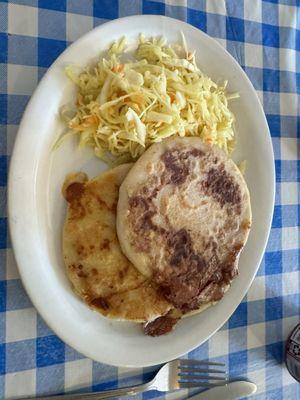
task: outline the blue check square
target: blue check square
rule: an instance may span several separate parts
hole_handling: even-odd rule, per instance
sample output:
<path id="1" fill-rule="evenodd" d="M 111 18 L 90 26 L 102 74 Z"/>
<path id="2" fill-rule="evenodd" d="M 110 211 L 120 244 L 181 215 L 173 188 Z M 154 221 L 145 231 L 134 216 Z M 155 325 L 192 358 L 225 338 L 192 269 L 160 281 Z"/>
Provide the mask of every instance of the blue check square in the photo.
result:
<path id="1" fill-rule="evenodd" d="M 280 75 L 278 70 L 267 69 L 263 69 L 263 83 L 264 81 L 263 89 L 264 91 L 279 92 L 280 90 Z"/>
<path id="2" fill-rule="evenodd" d="M 282 363 L 283 362 L 284 346 L 284 342 L 280 341 L 281 342 L 278 342 L 266 345 L 266 361 L 274 362 L 274 358 L 278 363 Z"/>
<path id="3" fill-rule="evenodd" d="M 63 342 L 56 336 L 52 335 L 52 336 L 39 337 L 36 341 L 36 348 L 37 346 L 36 355 L 37 359 L 36 360 L 38 368 L 62 363 L 65 361 L 65 347 Z"/>
<path id="4" fill-rule="evenodd" d="M 239 327 L 248 325 L 247 324 L 247 303 L 244 302 L 239 305 L 233 315 L 230 317 L 229 322 L 229 329 Z"/>
<path id="5" fill-rule="evenodd" d="M 191 24 L 199 29 L 200 29 L 205 32 L 207 31 L 207 24 L 206 17 L 206 13 L 188 8 L 187 12 L 187 16 Z"/>
<path id="6" fill-rule="evenodd" d="M 161 2 L 151 1 L 147 0 L 143 0 L 142 5 L 143 3 L 143 14 L 149 14 L 164 15 L 165 13 L 165 4 Z"/>
<path id="7" fill-rule="evenodd" d="M 263 44 L 264 46 L 279 47 L 279 28 L 280 27 L 267 24 L 262 24 L 262 36 Z"/>
<path id="8" fill-rule="evenodd" d="M 101 18 L 110 19 L 114 19 L 118 17 L 118 0 L 94 0 L 93 5 L 93 13 L 94 17 Z"/>
<path id="9" fill-rule="evenodd" d="M 272 298 L 266 298 L 265 303 L 265 320 L 268 321 L 282 318 L 283 312 L 283 301 L 281 297 L 274 297 Z M 276 293 L 276 291 L 273 292 Z"/>
<path id="10" fill-rule="evenodd" d="M 0 156 L 0 169 L 1 173 L 0 178 L 0 186 L 5 186 L 7 183 L 7 175 L 8 161 L 7 156 Z"/>
<path id="11" fill-rule="evenodd" d="M 272 223 L 272 228 L 281 228 L 282 226 L 282 211 L 281 206 L 275 206 L 274 209 L 274 211 Z"/>
<path id="12" fill-rule="evenodd" d="M 6 372 L 6 347 L 5 343 L 1 344 L 0 345 L 0 375 L 5 374 Z"/>
<path id="13" fill-rule="evenodd" d="M 0 281 L 0 312 L 5 312 L 6 310 L 6 281 Z"/>
<path id="14" fill-rule="evenodd" d="M 39 38 L 38 41 L 38 65 L 41 67 L 49 67 L 61 53 L 65 50 L 66 46 L 66 41 L 47 39 L 43 38 Z"/>
<path id="15" fill-rule="evenodd" d="M 66 11 L 66 0 L 38 0 L 38 4 L 39 8 L 42 8 L 55 10 L 62 11 Z"/>
<path id="16" fill-rule="evenodd" d="M 242 351 L 231 353 L 229 355 L 229 375 L 234 376 L 239 376 L 246 375 L 247 371 L 247 351 L 245 350 L 246 351 Z"/>
<path id="17" fill-rule="evenodd" d="M 265 273 L 266 275 L 277 274 L 282 273 L 282 255 L 281 251 L 276 251 L 274 252 L 266 252 L 265 255 Z"/>
<path id="18" fill-rule="evenodd" d="M 270 131 L 272 137 L 280 137 L 281 123 L 281 117 L 278 115 L 273 115 L 267 114 L 266 116 Z"/>
<path id="19" fill-rule="evenodd" d="M 7 219 L 5 218 L 0 218 L 0 249 L 3 249 L 7 247 Z"/>
<path id="20" fill-rule="evenodd" d="M 6 33 L 4 33 L 0 32 L 0 61 L 1 63 L 5 63 L 7 62 L 8 46 L 8 37 Z"/>
<path id="21" fill-rule="evenodd" d="M 245 31 L 244 22 L 242 19 L 231 17 L 227 17 L 226 22 L 226 30 L 227 38 L 228 40 L 245 42 Z"/>

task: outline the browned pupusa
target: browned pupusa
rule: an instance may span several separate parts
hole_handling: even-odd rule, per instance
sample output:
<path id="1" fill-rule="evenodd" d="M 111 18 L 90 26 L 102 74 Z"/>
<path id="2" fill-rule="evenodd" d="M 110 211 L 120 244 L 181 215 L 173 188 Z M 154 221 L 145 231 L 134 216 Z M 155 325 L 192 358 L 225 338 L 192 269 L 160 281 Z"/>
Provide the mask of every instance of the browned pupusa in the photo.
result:
<path id="1" fill-rule="evenodd" d="M 117 213 L 117 230 L 122 250 L 143 275 L 151 278 L 161 289 L 166 299 L 183 312 L 187 313 L 202 308 L 204 304 L 220 300 L 238 271 L 237 266 L 239 255 L 247 239 L 251 223 L 251 212 L 249 192 L 243 177 L 234 163 L 219 148 L 206 145 L 198 138 L 170 138 L 149 148 L 134 165 L 121 185 Z"/>
<path id="2" fill-rule="evenodd" d="M 102 314 L 111 318 L 141 322 L 150 321 L 167 313 L 172 306 L 161 294 L 157 292 L 156 287 L 134 267 L 121 251 L 116 232 L 116 210 L 118 198 L 119 187 L 130 168 L 132 164 L 126 164 L 105 172 L 95 179 L 89 180 L 85 174 L 79 173 L 67 177 L 63 189 L 63 193 L 68 203 L 68 207 L 63 232 L 63 254 L 68 276 L 77 294 L 88 304 Z"/>

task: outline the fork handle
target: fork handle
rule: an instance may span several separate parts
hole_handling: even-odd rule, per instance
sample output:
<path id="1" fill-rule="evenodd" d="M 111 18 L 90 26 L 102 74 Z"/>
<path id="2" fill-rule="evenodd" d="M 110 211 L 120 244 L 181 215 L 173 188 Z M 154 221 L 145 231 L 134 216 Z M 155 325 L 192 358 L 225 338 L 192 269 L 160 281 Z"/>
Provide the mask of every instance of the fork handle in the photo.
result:
<path id="1" fill-rule="evenodd" d="M 88 400 L 92 399 L 97 400 L 110 398 L 115 397 L 133 395 L 149 390 L 155 389 L 152 384 L 152 381 L 147 383 L 130 387 L 126 387 L 118 389 L 107 390 L 103 391 L 87 393 L 69 394 L 58 395 L 37 397 L 30 397 L 32 398 L 27 397 L 22 400 L 77 400 Z"/>

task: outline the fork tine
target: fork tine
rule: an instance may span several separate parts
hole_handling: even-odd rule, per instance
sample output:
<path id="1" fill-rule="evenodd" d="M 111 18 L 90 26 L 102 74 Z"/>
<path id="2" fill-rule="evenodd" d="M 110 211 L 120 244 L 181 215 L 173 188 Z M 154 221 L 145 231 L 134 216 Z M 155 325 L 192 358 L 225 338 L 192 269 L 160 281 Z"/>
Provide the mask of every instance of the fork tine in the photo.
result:
<path id="1" fill-rule="evenodd" d="M 189 359 L 180 359 L 180 365 L 184 366 L 185 365 L 189 366 L 196 365 L 208 365 L 221 366 L 225 366 L 225 364 L 223 363 L 214 362 L 206 361 L 201 361 Z"/>
<path id="2" fill-rule="evenodd" d="M 223 370 L 212 369 L 208 368 L 193 368 L 178 366 L 178 370 L 179 369 L 181 373 L 193 373 L 197 372 L 202 373 L 209 373 L 211 372 L 216 373 L 220 373 L 224 374 L 227 372 Z"/>
<path id="3" fill-rule="evenodd" d="M 180 373 L 177 375 L 179 375 L 181 380 L 199 380 L 203 379 L 210 380 L 226 380 L 226 378 L 224 377 L 209 375 L 204 375 L 192 374 L 188 375 Z"/>
<path id="4" fill-rule="evenodd" d="M 202 387 L 206 388 L 210 388 L 218 386 L 225 386 L 227 383 L 227 381 L 226 381 L 222 383 L 208 383 L 202 382 L 198 381 L 200 382 L 179 382 L 179 385 L 180 389 L 187 388 Z"/>

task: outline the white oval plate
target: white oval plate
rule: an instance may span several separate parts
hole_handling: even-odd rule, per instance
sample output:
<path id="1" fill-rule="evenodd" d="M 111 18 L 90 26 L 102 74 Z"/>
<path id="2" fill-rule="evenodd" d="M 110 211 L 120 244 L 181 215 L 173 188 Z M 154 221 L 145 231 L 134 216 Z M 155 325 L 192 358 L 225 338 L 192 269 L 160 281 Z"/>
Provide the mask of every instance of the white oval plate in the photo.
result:
<path id="1" fill-rule="evenodd" d="M 10 167 L 9 192 L 9 219 L 12 240 L 16 258 L 23 283 L 34 305 L 53 331 L 76 350 L 97 361 L 113 365 L 137 367 L 155 365 L 175 358 L 189 351 L 204 342 L 226 322 L 246 293 L 255 275 L 264 252 L 270 228 L 274 202 L 274 164 L 272 146 L 269 131 L 261 104 L 248 78 L 235 60 L 215 41 L 197 29 L 183 22 L 168 17 L 143 15 L 115 20 L 98 27 L 85 35 L 64 51 L 44 76 L 26 109 L 19 130 Z M 189 48 L 196 50 L 200 68 L 218 82 L 229 79 L 229 91 L 240 92 L 240 99 L 231 102 L 231 108 L 237 117 L 236 128 L 238 135 L 238 147 L 234 154 L 237 160 L 246 159 L 248 164 L 246 176 L 252 199 L 253 215 L 253 225 L 249 239 L 240 259 L 240 275 L 236 278 L 229 291 L 219 304 L 198 315 L 180 321 L 173 333 L 157 338 L 146 337 L 142 332 L 140 326 L 132 323 L 114 322 L 89 309 L 72 291 L 65 273 L 61 251 L 61 232 L 65 209 L 65 202 L 61 195 L 61 188 L 65 175 L 72 171 L 83 170 L 93 177 L 106 168 L 89 150 L 78 151 L 75 139 L 67 141 L 56 152 L 50 152 L 53 141 L 64 128 L 59 119 L 59 110 L 62 105 L 74 99 L 75 87 L 65 76 L 64 67 L 70 63 L 84 66 L 96 59 L 112 42 L 125 34 L 133 47 L 141 31 L 147 36 L 162 35 L 172 42 L 180 40 L 180 30 L 185 34 Z"/>

